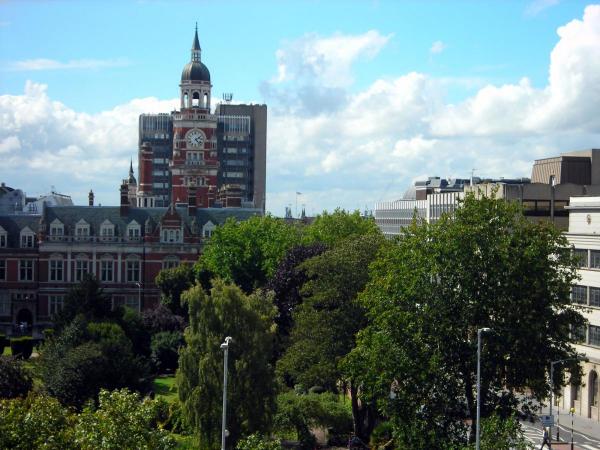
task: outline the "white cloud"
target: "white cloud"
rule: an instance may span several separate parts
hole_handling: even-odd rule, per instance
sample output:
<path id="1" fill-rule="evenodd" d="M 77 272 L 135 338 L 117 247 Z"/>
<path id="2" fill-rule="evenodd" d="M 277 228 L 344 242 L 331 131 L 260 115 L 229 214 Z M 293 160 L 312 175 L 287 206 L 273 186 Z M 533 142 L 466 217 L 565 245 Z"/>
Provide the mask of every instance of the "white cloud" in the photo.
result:
<path id="1" fill-rule="evenodd" d="M 23 188 L 30 195 L 42 193 L 54 184 L 59 190 L 69 193 L 93 188 L 101 202 L 105 204 L 117 204 L 118 182 L 126 175 L 130 157 L 136 159 L 138 114 L 153 112 L 169 112 L 178 104 L 177 100 L 159 100 L 153 97 L 136 99 L 107 111 L 94 114 L 78 112 L 57 101 L 53 100 L 47 95 L 47 86 L 27 81 L 23 95 L 0 95 L 0 151 L 3 157 L 0 166 L 0 179 L 12 186 Z"/>
<path id="2" fill-rule="evenodd" d="M 446 49 L 447 45 L 441 41 L 439 40 L 433 43 L 430 49 L 430 53 L 433 54 L 439 54 L 443 52 Z"/>
<path id="3" fill-rule="evenodd" d="M 22 147 L 19 138 L 16 136 L 8 136 L 0 141 L 0 154 L 7 153 L 18 150 Z"/>
<path id="4" fill-rule="evenodd" d="M 111 59 L 107 60 L 89 59 L 70 60 L 65 62 L 49 59 L 40 58 L 38 59 L 33 59 L 10 62 L 4 66 L 4 70 L 15 71 L 38 71 L 59 70 L 82 69 L 98 69 L 114 67 L 124 67 L 131 64 L 127 59 Z"/>
<path id="5" fill-rule="evenodd" d="M 307 80 L 312 82 L 318 79 L 319 83 L 328 87 L 337 87 L 349 85 L 352 81 L 351 66 L 358 59 L 362 57 L 367 59 L 372 58 L 379 53 L 393 35 L 382 36 L 378 31 L 371 30 L 361 35 L 346 35 L 337 33 L 330 37 L 322 37 L 316 34 L 308 34 L 301 38 L 287 43 L 276 52 L 278 74 L 272 81 L 276 83 L 297 80 Z"/>
<path id="6" fill-rule="evenodd" d="M 482 80 L 469 80 L 470 85 L 479 88 L 474 95 L 457 104 L 445 103 L 445 87 L 458 81 L 413 72 L 393 79 L 377 80 L 362 91 L 353 92 L 345 86 L 344 101 L 339 107 L 308 115 L 296 110 L 279 110 L 270 106 L 269 129 L 269 209 L 282 215 L 286 203 L 293 203 L 293 196 L 286 202 L 285 195 L 291 191 L 311 192 L 314 199 L 318 197 L 322 207 L 332 209 L 338 205 L 349 208 L 383 199 L 399 198 L 416 174 L 447 177 L 469 177 L 472 168 L 476 168 L 476 175 L 491 177 L 529 177 L 533 160 L 572 150 L 596 147 L 600 139 L 600 118 L 596 112 L 600 100 L 600 6 L 586 7 L 582 20 L 574 20 L 558 29 L 558 41 L 550 55 L 549 78 L 546 86 L 536 87 L 525 77 L 513 83 L 479 86 Z M 351 192 L 358 198 L 350 200 L 338 192 Z M 292 86 L 283 93 L 292 98 L 294 94 Z"/>
<path id="7" fill-rule="evenodd" d="M 533 160 L 572 150 L 597 147 L 600 140 L 600 116 L 596 113 L 600 99 L 600 6 L 586 7 L 583 17 L 559 28 L 557 42 L 550 56 L 549 75 L 546 86 L 536 87 L 526 77 L 503 85 L 479 85 L 480 80 L 469 81 L 477 93 L 457 104 L 448 104 L 445 99 L 445 88 L 458 81 L 413 72 L 386 79 L 377 79 L 360 91 L 351 84 L 353 61 L 376 55 L 390 38 L 375 31 L 355 36 L 337 34 L 332 37 L 303 36 L 297 42 L 287 42 L 277 55 L 279 73 L 265 85 L 268 106 L 267 209 L 282 215 L 287 204 L 295 205 L 295 192 L 301 192 L 309 213 L 340 206 L 350 209 L 400 197 L 417 174 L 447 177 L 468 177 L 473 167 L 477 176 L 500 177 L 529 177 Z M 84 204 L 86 192 L 93 188 L 100 203 L 116 205 L 118 182 L 126 175 L 129 158 L 137 153 L 137 116 L 143 112 L 168 112 L 178 105 L 176 100 L 136 99 L 99 114 L 81 113 L 49 98 L 44 85 L 27 83 L 24 94 L 0 96 L 0 148 L 15 147 L 17 138 L 21 148 L 3 152 L 0 178 L 33 194 L 54 184 L 60 190 L 82 196 L 77 201 Z M 355 47 L 335 53 L 333 43 L 342 39 Z M 335 81 L 333 73 L 338 74 L 342 81 Z"/>
<path id="8" fill-rule="evenodd" d="M 547 9 L 559 4 L 560 0 L 533 0 L 526 6 L 525 10 L 525 14 L 531 16 L 535 16 Z"/>

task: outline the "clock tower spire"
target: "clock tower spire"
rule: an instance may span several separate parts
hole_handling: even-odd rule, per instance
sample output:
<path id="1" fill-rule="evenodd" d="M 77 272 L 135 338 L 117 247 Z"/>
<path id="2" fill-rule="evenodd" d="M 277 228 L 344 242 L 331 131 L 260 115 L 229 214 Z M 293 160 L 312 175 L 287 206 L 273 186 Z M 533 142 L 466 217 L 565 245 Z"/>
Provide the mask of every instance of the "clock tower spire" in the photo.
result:
<path id="1" fill-rule="evenodd" d="M 216 116 L 211 113 L 211 82 L 209 69 L 201 62 L 201 49 L 198 37 L 197 23 L 191 51 L 191 59 L 183 68 L 179 87 L 181 96 L 180 111 L 173 112 L 173 156 L 171 164 L 173 199 L 176 204 L 185 205 L 189 202 L 193 202 L 197 208 L 204 208 L 213 206 L 217 182 L 218 162 L 216 146 L 216 133 L 217 123 Z M 195 200 L 189 197 L 195 195 Z"/>

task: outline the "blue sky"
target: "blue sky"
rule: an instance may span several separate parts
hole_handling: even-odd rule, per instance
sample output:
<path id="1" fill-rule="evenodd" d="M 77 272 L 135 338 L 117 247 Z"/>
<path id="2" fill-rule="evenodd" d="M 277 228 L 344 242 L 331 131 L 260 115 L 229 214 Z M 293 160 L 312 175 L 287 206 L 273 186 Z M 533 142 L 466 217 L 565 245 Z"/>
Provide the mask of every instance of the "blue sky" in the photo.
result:
<path id="1" fill-rule="evenodd" d="M 600 12 L 579 1 L 536 0 L 483 2 L 321 1 L 212 1 L 62 2 L 25 1 L 0 3 L 0 159 L 0 179 L 35 196 L 55 187 L 84 205 L 88 189 L 93 188 L 102 204 L 116 204 L 119 180 L 126 175 L 129 157 L 136 154 L 136 123 L 139 112 L 169 111 L 177 94 L 181 68 L 188 61 L 194 26 L 198 22 L 203 60 L 211 71 L 214 100 L 231 91 L 237 100 L 269 105 L 267 209 L 280 216 L 299 190 L 309 213 L 340 206 L 349 209 L 373 207 L 375 201 L 396 199 L 415 178 L 432 175 L 466 177 L 474 167 L 481 176 L 529 176 L 533 159 L 575 149 L 598 146 L 599 124 L 584 113 L 596 114 L 600 57 Z"/>

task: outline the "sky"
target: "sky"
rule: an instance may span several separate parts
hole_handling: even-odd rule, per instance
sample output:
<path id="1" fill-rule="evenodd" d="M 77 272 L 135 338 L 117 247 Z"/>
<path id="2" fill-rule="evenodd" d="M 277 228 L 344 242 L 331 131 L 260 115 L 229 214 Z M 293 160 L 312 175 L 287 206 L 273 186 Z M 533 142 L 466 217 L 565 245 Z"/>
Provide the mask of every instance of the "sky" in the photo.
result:
<path id="1" fill-rule="evenodd" d="M 71 196 L 76 204 L 87 204 L 87 193 L 93 188 L 98 204 L 117 205 L 120 180 L 126 177 L 131 157 L 137 167 L 137 120 L 140 113 L 169 112 L 178 106 L 180 71 L 189 60 L 194 28 L 197 21 L 203 61 L 211 71 L 213 108 L 223 93 L 232 93 L 235 102 L 268 104 L 267 210 L 280 217 L 287 206 L 305 208 L 310 215 L 337 208 L 371 210 L 377 201 L 397 200 L 414 181 L 431 176 L 458 178 L 479 177 L 530 177 L 533 160 L 569 151 L 600 147 L 600 5 L 577 1 L 542 0 L 524 1 L 314 1 L 22 1 L 0 1 L 0 180 L 34 197 L 54 190 Z"/>

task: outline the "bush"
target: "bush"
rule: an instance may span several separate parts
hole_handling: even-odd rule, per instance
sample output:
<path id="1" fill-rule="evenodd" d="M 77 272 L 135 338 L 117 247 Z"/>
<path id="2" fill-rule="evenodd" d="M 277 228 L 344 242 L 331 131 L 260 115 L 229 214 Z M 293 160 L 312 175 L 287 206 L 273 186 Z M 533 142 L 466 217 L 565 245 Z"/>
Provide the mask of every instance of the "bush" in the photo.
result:
<path id="1" fill-rule="evenodd" d="M 183 317 L 175 314 L 166 306 L 160 303 L 156 308 L 144 311 L 142 315 L 142 319 L 144 326 L 149 333 L 154 334 L 165 331 L 183 331 L 185 327 L 185 321 Z"/>
<path id="2" fill-rule="evenodd" d="M 183 335 L 179 332 L 160 332 L 152 336 L 151 345 L 151 357 L 152 361 L 159 372 L 174 371 L 178 365 L 178 353 L 180 346 L 184 345 Z"/>
<path id="3" fill-rule="evenodd" d="M 176 443 L 167 432 L 156 428 L 157 411 L 158 405 L 155 401 L 148 399 L 141 401 L 139 395 L 124 389 L 110 392 L 105 390 L 100 391 L 98 408 L 94 409 L 91 404 L 86 407 L 79 417 L 79 421 L 75 428 L 75 442 L 83 449 L 97 449 L 101 448 L 112 449 L 132 449 L 165 450 L 175 448 Z"/>
<path id="4" fill-rule="evenodd" d="M 54 337 L 55 334 L 54 329 L 50 328 L 46 328 L 48 329 L 44 329 L 42 333 L 43 333 L 44 339 L 46 341 Z"/>
<path id="5" fill-rule="evenodd" d="M 32 380 L 20 361 L 13 357 L 8 357 L 0 356 L 0 398 L 6 398 L 25 397 L 32 387 Z"/>
<path id="6" fill-rule="evenodd" d="M 352 429 L 352 417 L 349 405 L 339 400 L 338 396 L 332 393 L 299 395 L 292 391 L 279 395 L 277 399 L 277 411 L 273 421 L 278 432 L 295 432 L 303 449 L 314 449 L 315 438 L 310 432 L 310 428 L 319 427 L 332 430 L 332 434 L 349 434 Z"/>
<path id="7" fill-rule="evenodd" d="M 10 339 L 10 343 L 11 349 L 13 356 L 18 357 L 24 359 L 29 359 L 33 351 L 33 341 L 32 337 L 26 336 L 22 336 L 24 337 L 12 338 Z"/>
<path id="8" fill-rule="evenodd" d="M 393 424 L 390 422 L 381 422 L 374 428 L 370 438 L 370 447 L 378 449 L 381 448 L 394 448 L 392 440 L 393 434 Z"/>
<path id="9" fill-rule="evenodd" d="M 236 447 L 236 450 L 282 450 L 283 448 L 279 440 L 266 439 L 259 434 L 255 433 L 239 441 Z"/>

